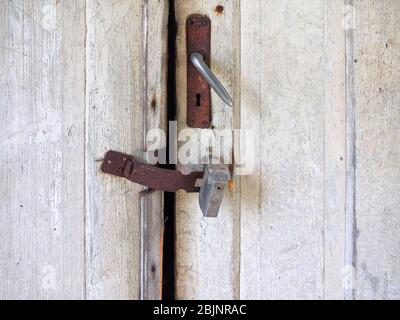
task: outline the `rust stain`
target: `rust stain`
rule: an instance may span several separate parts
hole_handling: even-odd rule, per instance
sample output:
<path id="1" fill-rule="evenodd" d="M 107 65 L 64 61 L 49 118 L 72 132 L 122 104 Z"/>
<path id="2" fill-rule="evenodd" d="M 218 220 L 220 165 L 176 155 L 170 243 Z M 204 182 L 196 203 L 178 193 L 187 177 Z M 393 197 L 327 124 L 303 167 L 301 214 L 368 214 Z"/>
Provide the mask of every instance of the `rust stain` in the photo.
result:
<path id="1" fill-rule="evenodd" d="M 151 107 L 153 111 L 155 111 L 157 104 L 157 100 L 155 96 L 154 96 L 151 101 Z"/>
<path id="2" fill-rule="evenodd" d="M 227 187 L 229 192 L 233 192 L 235 188 L 235 184 L 233 180 L 229 180 L 231 181 L 228 181 Z"/>
<path id="3" fill-rule="evenodd" d="M 224 7 L 221 5 L 217 5 L 215 9 L 216 14 L 218 15 L 222 15 L 224 12 Z"/>

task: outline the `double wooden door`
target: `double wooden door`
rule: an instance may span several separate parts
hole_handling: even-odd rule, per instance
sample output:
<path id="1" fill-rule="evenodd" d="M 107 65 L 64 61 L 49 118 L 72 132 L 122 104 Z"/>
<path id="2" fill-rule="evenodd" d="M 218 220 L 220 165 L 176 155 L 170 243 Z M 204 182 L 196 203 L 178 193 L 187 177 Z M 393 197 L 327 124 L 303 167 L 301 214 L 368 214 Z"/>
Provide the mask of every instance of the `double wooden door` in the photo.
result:
<path id="1" fill-rule="evenodd" d="M 186 128 L 186 18 L 193 13 L 206 14 L 211 20 L 211 67 L 234 98 L 234 107 L 230 109 L 212 93 L 213 130 L 232 129 L 252 129 L 254 133 L 254 169 L 249 175 L 235 175 L 233 188 L 226 191 L 218 218 L 203 218 L 196 194 L 176 193 L 175 218 L 175 294 L 178 299 L 338 299 L 400 298 L 400 292 L 400 108 L 399 48 L 400 2 L 395 0 L 215 0 L 134 1 L 0 0 L 0 121 L 2 130 L 0 144 L 0 298 L 113 299 L 158 299 L 162 286 L 163 192 L 146 193 L 144 187 L 101 173 L 99 167 L 106 151 L 112 149 L 131 154 L 142 160 L 147 146 L 146 133 L 151 129 L 167 129 L 167 108 L 175 108 L 179 131 Z M 173 10 L 176 18 L 176 106 L 167 105 L 168 16 Z M 188 169 L 178 163 L 179 170 Z"/>

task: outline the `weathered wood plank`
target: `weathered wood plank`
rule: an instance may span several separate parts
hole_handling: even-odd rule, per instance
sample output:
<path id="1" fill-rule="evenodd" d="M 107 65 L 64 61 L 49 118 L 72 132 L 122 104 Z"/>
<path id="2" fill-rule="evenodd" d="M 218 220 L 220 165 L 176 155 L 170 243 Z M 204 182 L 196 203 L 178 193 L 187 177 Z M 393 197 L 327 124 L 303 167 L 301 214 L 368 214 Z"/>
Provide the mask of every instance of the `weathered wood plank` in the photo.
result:
<path id="1" fill-rule="evenodd" d="M 354 260 L 355 272 L 354 297 L 358 299 L 398 299 L 400 295 L 400 239 L 399 235 L 400 221 L 400 146 L 399 142 L 400 130 L 400 76 L 399 72 L 400 58 L 400 36 L 399 32 L 400 22 L 400 2 L 395 0 L 376 1 L 372 0 L 361 1 L 357 0 L 353 2 L 355 15 L 354 38 L 354 94 L 355 130 L 355 155 L 356 159 L 355 178 L 355 237 Z"/>
<path id="2" fill-rule="evenodd" d="M 135 154 L 143 159 L 146 129 L 165 128 L 165 79 L 167 2 L 152 3 L 123 1 L 118 3 L 88 1 L 88 6 L 82 1 L 3 1 L 0 6 L 1 20 L 1 120 L 4 136 L 1 142 L 1 179 L 9 188 L 1 190 L 1 298 L 160 298 L 161 276 L 162 194 L 158 192 L 140 197 L 141 187 L 101 174 L 98 169 L 104 152 L 111 148 Z"/>
<path id="3" fill-rule="evenodd" d="M 258 298 L 286 299 L 291 298 L 322 298 L 324 294 L 323 282 L 324 246 L 324 105 L 325 98 L 324 75 L 324 13 L 322 1 L 271 1 L 255 1 L 252 6 L 241 5 L 241 80 L 242 129 L 254 127 L 258 136 L 256 154 L 259 158 L 254 173 L 241 179 L 241 298 L 249 299 Z"/>
<path id="4" fill-rule="evenodd" d="M 121 1 L 114 3 L 107 1 L 88 1 L 87 16 L 88 35 L 87 47 L 86 170 L 86 203 L 88 214 L 86 222 L 87 278 L 87 297 L 91 299 L 105 298 L 107 299 L 160 298 L 160 242 L 162 222 L 162 193 L 151 194 L 151 200 L 144 199 L 138 194 L 145 188 L 124 180 L 104 175 L 99 172 L 99 164 L 106 150 L 113 149 L 135 155 L 140 159 L 144 158 L 146 130 L 152 127 L 164 128 L 165 90 L 165 39 L 167 6 L 165 1 L 157 3 L 157 6 L 146 1 Z M 150 238 L 145 230 L 153 232 Z"/>
<path id="5" fill-rule="evenodd" d="M 233 196 L 240 197 L 240 220 L 232 220 L 240 225 L 240 257 L 235 250 L 233 258 L 221 255 L 211 263 L 201 246 L 227 240 L 223 235 L 217 236 L 203 231 L 205 223 L 199 212 L 196 222 L 192 217 L 198 210 L 196 195 L 177 194 L 177 286 L 178 298 L 219 297 L 222 277 L 231 273 L 219 270 L 219 260 L 230 263 L 233 273 L 238 269 L 236 260 L 240 261 L 240 285 L 237 278 L 232 293 L 240 288 L 240 298 L 331 298 L 340 299 L 344 297 L 343 276 L 345 265 L 346 238 L 345 183 L 345 31 L 343 24 L 344 1 L 332 1 L 325 4 L 321 1 L 304 2 L 278 1 L 255 1 L 250 4 L 242 1 L 236 14 L 226 15 L 224 19 L 232 19 L 229 29 L 234 30 L 234 38 L 222 34 L 219 43 L 230 42 L 241 45 L 239 60 L 230 60 L 231 75 L 240 74 L 240 85 L 232 86 L 242 109 L 236 108 L 241 129 L 252 129 L 255 134 L 255 170 L 252 175 L 240 178 L 240 191 Z M 179 27 L 183 25 L 189 13 L 203 13 L 216 4 L 209 0 L 199 8 L 188 2 L 177 5 Z M 178 79 L 185 79 L 184 58 L 184 30 L 178 36 Z M 178 107 L 180 129 L 185 127 L 186 88 L 178 85 L 178 98 L 182 100 Z M 215 117 L 212 122 L 232 127 L 232 123 Z M 213 26 L 212 36 L 219 35 Z M 226 207 L 221 209 L 222 217 L 227 211 Z M 230 119 L 235 120 L 235 114 Z"/>
<path id="6" fill-rule="evenodd" d="M 217 219 L 203 218 L 198 202 L 198 194 L 188 194 L 178 191 L 176 199 L 176 295 L 178 299 L 184 298 L 189 299 L 195 298 L 206 299 L 230 299 L 239 297 L 239 204 L 238 189 L 234 192 L 226 192 L 223 204 Z M 215 73 L 233 96 L 238 100 L 238 79 L 236 65 L 239 39 L 236 35 L 239 25 L 235 18 L 239 13 L 238 1 L 198 1 L 176 0 L 175 5 L 178 27 L 177 42 L 177 81 L 176 85 L 178 102 L 177 111 L 178 130 L 186 129 L 186 42 L 185 23 L 188 16 L 195 13 L 200 14 L 206 14 L 211 20 L 212 29 L 211 44 L 211 67 Z M 233 110 L 224 104 L 215 93 L 212 93 L 212 122 L 214 126 L 214 133 L 219 129 L 233 129 L 235 118 L 233 114 L 239 110 L 235 105 Z M 223 10 L 217 10 L 217 6 L 221 6 Z M 188 169 L 181 165 L 180 170 Z"/>
<path id="7" fill-rule="evenodd" d="M 145 132 L 152 129 L 163 129 L 166 133 L 167 119 L 167 101 L 166 96 L 167 82 L 167 64 L 168 14 L 169 7 L 167 0 L 161 1 L 151 1 L 145 2 L 144 23 L 146 38 L 143 49 L 146 61 L 144 74 L 141 80 L 145 81 L 144 86 L 144 97 L 143 97 Z M 141 209 L 142 218 L 141 227 L 141 242 L 142 240 L 141 259 L 142 263 L 141 270 L 141 299 L 157 299 L 161 298 L 162 290 L 162 246 L 164 222 L 163 219 L 164 211 L 163 192 L 154 192 L 151 194 L 143 194 L 142 199 L 143 206 Z M 143 150 L 148 150 L 147 145 Z M 152 142 L 146 140 L 148 144 Z"/>
<path id="8" fill-rule="evenodd" d="M 345 258 L 347 250 L 351 250 L 346 243 L 346 164 L 347 160 L 346 147 L 346 46 L 346 30 L 349 26 L 345 22 L 344 9 L 345 9 L 343 0 L 324 1 L 324 58 L 323 62 L 324 76 L 324 151 L 324 221 L 323 230 L 324 244 L 323 273 L 324 299 L 345 299 L 346 275 L 347 270 Z"/>
<path id="9" fill-rule="evenodd" d="M 84 287 L 85 277 L 84 254 L 84 165 L 85 55 L 84 43 L 85 37 L 85 3 L 81 1 L 64 1 L 43 0 L 39 1 L 0 1 L 0 125 L 1 129 L 0 150 L 0 180 L 2 185 L 0 193 L 0 299 L 80 299 L 85 297 Z"/>
<path id="10" fill-rule="evenodd" d="M 317 298 L 344 299 L 343 274 L 345 267 L 344 255 L 346 250 L 345 233 L 345 145 L 345 36 L 343 22 L 344 1 L 296 1 L 260 1 L 250 6 L 241 4 L 241 72 L 242 76 L 241 95 L 242 101 L 241 122 L 242 128 L 254 128 L 257 134 L 256 143 L 258 157 L 254 174 L 241 178 L 241 298 Z"/>

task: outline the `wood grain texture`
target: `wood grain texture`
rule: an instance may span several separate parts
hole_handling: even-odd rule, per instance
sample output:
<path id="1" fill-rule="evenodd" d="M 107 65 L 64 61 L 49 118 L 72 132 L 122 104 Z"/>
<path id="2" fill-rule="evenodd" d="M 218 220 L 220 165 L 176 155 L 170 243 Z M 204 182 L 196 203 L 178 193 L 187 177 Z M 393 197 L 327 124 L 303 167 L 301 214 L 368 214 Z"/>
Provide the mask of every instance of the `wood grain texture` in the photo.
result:
<path id="1" fill-rule="evenodd" d="M 241 129 L 253 129 L 255 134 L 255 170 L 252 175 L 240 178 L 239 190 L 232 199 L 225 197 L 218 222 L 201 218 L 196 195 L 177 194 L 177 286 L 178 298 L 218 298 L 222 297 L 259 298 L 343 298 L 342 275 L 345 254 L 344 167 L 345 142 L 344 137 L 345 97 L 344 34 L 342 26 L 343 3 L 339 0 L 325 5 L 322 1 L 264 1 L 240 2 L 240 10 L 232 12 L 224 2 L 224 20 L 233 32 L 233 38 L 224 30 L 214 28 L 219 16 L 210 10 L 218 4 L 208 0 L 196 5 L 187 2 L 177 3 L 178 25 L 182 26 L 187 16 L 192 13 L 208 13 L 212 18 L 212 36 L 220 41 L 215 44 L 226 56 L 231 48 L 240 45 L 240 54 L 234 59 L 223 59 L 234 64 L 225 67 L 233 77 L 240 73 L 240 83 L 233 86 L 236 103 L 231 122 L 214 116 L 213 123 L 217 128 L 221 123 L 230 129 L 239 122 Z M 185 78 L 184 30 L 178 35 L 178 100 L 178 116 L 180 127 L 184 127 L 186 89 L 179 81 Z M 225 232 L 237 235 L 238 229 L 231 226 L 230 221 L 240 224 L 240 253 L 235 248 L 237 243 L 226 237 Z M 227 288 L 220 284 L 229 277 L 235 282 Z M 226 247 L 217 253 L 213 250 L 216 243 Z M 239 199 L 240 207 L 229 208 Z M 231 215 L 231 221 L 224 220 L 225 214 Z M 240 280 L 236 277 L 240 262 Z M 240 220 L 236 214 L 240 208 Z"/>
<path id="2" fill-rule="evenodd" d="M 324 297 L 324 169 L 324 120 L 325 89 L 324 50 L 324 9 L 322 1 L 272 1 L 254 1 L 251 7 L 241 2 L 241 108 L 241 128 L 255 128 L 257 136 L 256 152 L 257 164 L 252 175 L 241 177 L 241 299 L 319 299 Z"/>
<path id="3" fill-rule="evenodd" d="M 0 180 L 2 185 L 0 191 L 0 299 L 81 299 L 85 297 L 84 232 L 84 166 L 85 58 L 85 3 L 80 1 L 0 1 L 0 125 L 2 129 L 0 141 Z"/>
<path id="4" fill-rule="evenodd" d="M 254 129 L 256 152 L 254 173 L 240 178 L 240 219 L 234 221 L 240 223 L 240 254 L 226 260 L 226 251 L 210 262 L 202 246 L 209 239 L 203 240 L 194 220 L 186 217 L 197 210 L 197 197 L 180 197 L 177 231 L 178 245 L 178 291 L 181 297 L 221 297 L 220 281 L 226 276 L 219 267 L 222 259 L 230 263 L 231 271 L 240 260 L 240 279 L 227 294 L 240 290 L 240 299 L 377 299 L 399 298 L 399 242 L 397 233 L 399 201 L 399 114 L 399 35 L 399 2 L 394 0 L 282 1 L 241 1 L 237 16 L 225 16 L 234 20 L 240 31 L 234 35 L 240 39 L 240 55 L 232 69 L 240 72 L 240 85 L 233 88 L 240 101 L 240 125 L 242 129 Z M 218 237 L 204 233 L 214 242 L 227 240 L 223 233 Z M 185 110 L 181 105 L 179 112 L 183 120 Z M 221 216 L 228 210 L 222 207 Z"/>
<path id="5" fill-rule="evenodd" d="M 198 194 L 188 194 L 178 191 L 176 199 L 176 298 L 181 299 L 227 299 L 238 298 L 239 294 L 239 214 L 238 189 L 233 192 L 226 192 L 221 210 L 217 219 L 204 218 L 198 204 Z M 212 1 L 176 0 L 175 5 L 178 30 L 176 45 L 177 49 L 177 112 L 178 130 L 186 129 L 186 40 L 185 25 L 187 17 L 192 14 L 206 14 L 211 20 L 212 35 L 211 40 L 211 68 L 227 89 L 238 100 L 238 70 L 234 68 L 237 58 L 239 40 L 235 34 L 238 30 L 237 18 L 239 9 L 237 1 Z M 216 137 L 216 129 L 232 129 L 235 121 L 233 110 L 224 104 L 216 94 L 212 91 L 212 121 L 214 128 L 211 135 Z M 218 4 L 224 8 L 222 13 L 215 11 Z M 180 165 L 179 169 L 187 172 L 188 167 Z"/>
<path id="6" fill-rule="evenodd" d="M 178 128 L 186 128 L 186 67 L 185 22 L 188 15 L 195 13 L 207 14 L 212 21 L 212 68 L 235 99 L 234 109 L 228 109 L 213 92 L 213 135 L 219 129 L 240 127 L 254 130 L 255 170 L 251 175 L 235 178 L 235 191 L 226 193 L 218 219 L 203 218 L 198 205 L 198 195 L 178 192 L 176 207 L 176 298 L 231 299 L 398 299 L 400 295 L 399 248 L 400 168 L 399 49 L 400 3 L 396 0 L 260 0 L 213 1 L 175 0 L 178 27 L 177 44 L 177 62 Z M 148 129 L 165 128 L 167 1 L 4 0 L 0 2 L 0 182 L 0 299 L 158 299 L 161 293 L 162 193 L 146 192 L 143 187 L 100 173 L 99 167 L 105 152 L 111 149 L 133 154 L 143 160 L 147 144 L 145 136 Z M 193 167 L 178 165 L 185 172 Z"/>
<path id="7" fill-rule="evenodd" d="M 163 129 L 166 133 L 167 123 L 167 101 L 166 97 L 167 83 L 167 54 L 168 22 L 169 4 L 167 0 L 161 1 L 150 1 L 144 2 L 144 17 L 143 21 L 144 33 L 143 51 L 145 60 L 143 74 L 140 78 L 143 83 L 143 121 L 145 125 L 145 134 L 148 130 L 155 129 Z M 163 192 L 158 191 L 150 194 L 142 193 L 141 224 L 141 234 L 140 238 L 142 243 L 141 256 L 141 299 L 157 299 L 161 298 L 162 290 L 162 260 L 164 220 L 163 222 L 164 211 Z M 148 150 L 148 145 L 152 141 L 145 140 L 144 150 Z M 161 157 L 162 152 L 160 149 L 158 153 Z"/>
<path id="8" fill-rule="evenodd" d="M 134 155 L 139 159 L 144 159 L 145 143 L 145 133 L 149 126 L 164 126 L 166 122 L 162 119 L 165 100 L 165 42 L 161 40 L 162 35 L 165 39 L 166 7 L 162 1 L 150 8 L 147 1 L 121 1 L 117 3 L 106 1 L 88 1 L 87 16 L 87 72 L 86 131 L 86 207 L 88 214 L 86 222 L 86 242 L 87 298 L 92 299 L 123 299 L 160 298 L 160 243 L 162 220 L 162 193 L 153 194 L 150 202 L 139 195 L 145 188 L 114 177 L 107 176 L 99 172 L 100 161 L 106 151 L 112 149 Z M 159 101 L 152 110 L 152 96 Z M 145 230 L 154 232 L 150 239 Z"/>
<path id="9" fill-rule="evenodd" d="M 355 272 L 354 295 L 355 299 L 400 299 L 400 240 L 399 236 L 400 220 L 400 146 L 399 142 L 400 130 L 400 76 L 399 72 L 400 58 L 400 36 L 398 31 L 400 26 L 400 2 L 395 0 L 376 1 L 372 0 L 362 1 L 358 0 L 353 3 L 355 14 L 354 43 L 354 101 L 355 123 L 355 155 L 356 159 L 355 178 L 355 252 L 354 260 Z"/>
<path id="10" fill-rule="evenodd" d="M 9 1 L 0 2 L 0 85 L 0 121 L 2 130 L 0 164 L 1 191 L 0 212 L 1 243 L 0 262 L 0 297 L 8 299 L 100 299 L 159 299 L 161 292 L 161 243 L 163 210 L 162 193 L 139 194 L 143 187 L 100 173 L 99 166 L 106 150 L 113 149 L 134 154 L 139 158 L 144 158 L 146 129 L 165 127 L 167 1 L 85 1 L 71 0 Z"/>
<path id="11" fill-rule="evenodd" d="M 346 151 L 346 41 L 346 27 L 344 23 L 344 2 L 339 0 L 324 1 L 324 57 L 323 61 L 324 77 L 324 184 L 324 224 L 323 228 L 324 240 L 324 258 L 323 271 L 324 299 L 345 299 L 346 287 L 347 283 L 344 278 L 347 272 L 346 263 L 346 252 L 352 249 L 352 243 L 346 243 L 346 221 L 348 214 L 346 210 L 346 165 L 348 158 Z"/>

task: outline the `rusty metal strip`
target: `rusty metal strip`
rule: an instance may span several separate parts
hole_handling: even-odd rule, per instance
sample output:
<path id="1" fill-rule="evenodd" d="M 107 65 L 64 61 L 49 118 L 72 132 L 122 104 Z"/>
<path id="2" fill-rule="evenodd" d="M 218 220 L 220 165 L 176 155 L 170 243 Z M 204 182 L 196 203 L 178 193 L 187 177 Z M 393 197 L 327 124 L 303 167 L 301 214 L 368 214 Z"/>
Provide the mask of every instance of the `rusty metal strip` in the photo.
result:
<path id="1" fill-rule="evenodd" d="M 206 80 L 201 75 L 191 62 L 190 59 L 191 54 L 197 52 L 202 54 L 204 58 L 204 61 L 209 67 L 210 63 L 210 49 L 211 23 L 210 19 L 206 16 L 196 14 L 189 16 L 186 22 L 187 52 L 187 126 L 194 128 L 209 128 L 211 121 L 211 100 L 210 87 Z"/>
<path id="2" fill-rule="evenodd" d="M 171 192 L 175 192 L 182 189 L 188 192 L 198 192 L 200 187 L 196 187 L 196 180 L 202 178 L 204 173 L 202 172 L 193 172 L 187 175 L 185 175 L 178 171 L 165 169 L 150 165 L 140 162 L 133 157 L 116 151 L 108 151 L 102 164 L 101 169 L 102 172 L 121 177 L 155 190 Z"/>

